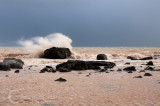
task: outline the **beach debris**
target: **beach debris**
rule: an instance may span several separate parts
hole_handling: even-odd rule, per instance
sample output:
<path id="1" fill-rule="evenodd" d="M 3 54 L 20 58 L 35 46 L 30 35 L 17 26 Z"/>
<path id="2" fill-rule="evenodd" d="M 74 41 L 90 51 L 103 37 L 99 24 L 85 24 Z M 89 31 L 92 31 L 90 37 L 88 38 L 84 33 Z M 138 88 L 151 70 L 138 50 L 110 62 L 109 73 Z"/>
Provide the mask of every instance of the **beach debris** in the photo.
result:
<path id="1" fill-rule="evenodd" d="M 98 68 L 99 70 L 99 66 L 105 66 L 109 68 L 113 68 L 116 64 L 112 62 L 100 61 L 89 61 L 75 60 L 67 60 L 69 61 L 60 64 L 56 66 L 57 71 L 58 70 L 61 70 L 61 68 L 67 68 L 69 70 L 84 70 L 97 69 Z"/>
<path id="2" fill-rule="evenodd" d="M 154 65 L 152 61 L 150 61 L 145 65 L 152 65 L 153 66 Z"/>
<path id="3" fill-rule="evenodd" d="M 23 69 L 24 62 L 20 59 L 12 58 L 6 58 L 3 60 L 3 64 L 4 64 L 10 67 L 11 68 Z"/>
<path id="4" fill-rule="evenodd" d="M 43 58 L 54 59 L 65 59 L 71 56 L 71 51 L 67 48 L 61 48 L 53 47 L 44 51 L 44 55 L 42 56 Z"/>
<path id="5" fill-rule="evenodd" d="M 135 78 L 144 78 L 141 76 L 134 76 L 136 77 L 132 77 Z"/>
<path id="6" fill-rule="evenodd" d="M 136 71 L 136 70 L 135 66 L 129 66 L 131 67 L 127 67 L 122 70 L 124 71 Z"/>
<path id="7" fill-rule="evenodd" d="M 40 73 L 51 72 L 53 73 L 57 71 L 51 66 L 47 66 L 41 70 Z"/>
<path id="8" fill-rule="evenodd" d="M 17 70 L 13 73 L 19 73 L 21 71 Z"/>
<path id="9" fill-rule="evenodd" d="M 97 60 L 107 60 L 107 56 L 104 54 L 98 54 L 97 56 Z"/>
<path id="10" fill-rule="evenodd" d="M 64 82 L 68 81 L 67 80 L 63 78 L 59 77 L 61 78 L 59 78 L 56 80 L 54 81 Z"/>
<path id="11" fill-rule="evenodd" d="M 149 66 L 144 69 L 147 70 L 154 71 L 154 68 L 153 67 L 149 67 Z"/>
<path id="12" fill-rule="evenodd" d="M 149 73 L 145 73 L 144 76 L 151 76 L 153 75 Z"/>
<path id="13" fill-rule="evenodd" d="M 0 63 L 0 71 L 10 71 L 10 67 L 7 65 L 3 63 Z"/>

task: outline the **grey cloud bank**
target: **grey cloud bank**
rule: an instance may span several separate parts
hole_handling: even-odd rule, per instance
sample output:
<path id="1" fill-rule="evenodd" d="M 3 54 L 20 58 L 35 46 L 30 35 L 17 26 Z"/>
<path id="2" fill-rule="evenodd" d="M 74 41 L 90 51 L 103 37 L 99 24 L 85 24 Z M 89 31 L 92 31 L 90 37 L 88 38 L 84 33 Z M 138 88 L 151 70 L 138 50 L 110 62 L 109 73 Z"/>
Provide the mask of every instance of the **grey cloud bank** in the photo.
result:
<path id="1" fill-rule="evenodd" d="M 62 33 L 70 37 L 73 41 L 72 45 L 75 46 L 132 46 L 145 47 L 149 46 L 152 47 L 154 46 L 159 47 L 160 45 L 159 38 L 160 40 L 160 5 L 159 7 L 160 1 L 158 0 L 1 0 L 0 3 L 0 46 L 18 46 L 17 41 L 22 38 L 27 39 L 36 36 L 45 36 L 51 33 Z"/>

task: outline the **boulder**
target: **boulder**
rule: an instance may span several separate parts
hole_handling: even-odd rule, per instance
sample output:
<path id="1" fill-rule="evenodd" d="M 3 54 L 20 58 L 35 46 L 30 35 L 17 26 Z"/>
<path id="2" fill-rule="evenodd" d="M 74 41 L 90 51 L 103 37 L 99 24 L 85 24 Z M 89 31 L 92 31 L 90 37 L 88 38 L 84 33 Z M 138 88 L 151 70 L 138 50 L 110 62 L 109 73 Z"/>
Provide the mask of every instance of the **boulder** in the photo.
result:
<path id="1" fill-rule="evenodd" d="M 24 62 L 20 59 L 12 58 L 6 58 L 3 60 L 3 64 L 4 64 L 10 67 L 11 68 L 23 69 Z"/>
<path id="2" fill-rule="evenodd" d="M 61 48 L 53 47 L 44 51 L 44 57 L 43 55 L 44 58 L 53 59 L 65 59 L 71 56 L 71 51 L 67 48 Z"/>
<path id="3" fill-rule="evenodd" d="M 0 63 L 0 70 L 3 71 L 10 71 L 10 67 L 9 66 L 4 64 L 5 63 Z"/>
<path id="4" fill-rule="evenodd" d="M 130 56 L 128 56 L 127 59 L 134 60 L 139 60 L 137 58 Z"/>
<path id="5" fill-rule="evenodd" d="M 152 65 L 153 66 L 154 65 L 152 61 L 150 61 L 145 65 Z"/>
<path id="6" fill-rule="evenodd" d="M 100 66 L 105 66 L 109 68 L 113 68 L 115 65 L 115 63 L 102 61 L 88 61 L 74 60 L 68 60 L 68 61 L 58 65 L 56 67 L 57 70 L 62 70 L 60 69 L 65 68 L 69 70 L 85 70 L 96 69 L 100 69 L 99 65 Z"/>
<path id="7" fill-rule="evenodd" d="M 97 56 L 97 60 L 107 60 L 107 56 L 104 54 L 98 54 Z"/>
<path id="8" fill-rule="evenodd" d="M 122 70 L 124 71 L 136 71 L 135 67 L 133 66 L 129 66 L 131 67 L 127 67 Z"/>

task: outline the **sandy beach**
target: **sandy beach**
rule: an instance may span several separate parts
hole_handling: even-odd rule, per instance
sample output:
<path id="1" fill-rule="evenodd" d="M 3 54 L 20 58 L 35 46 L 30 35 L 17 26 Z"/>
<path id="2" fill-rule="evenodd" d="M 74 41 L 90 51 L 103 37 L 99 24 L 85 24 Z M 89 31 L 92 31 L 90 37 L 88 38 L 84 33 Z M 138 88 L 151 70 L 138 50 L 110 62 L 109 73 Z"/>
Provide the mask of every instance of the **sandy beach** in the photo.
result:
<path id="1" fill-rule="evenodd" d="M 96 55 L 100 53 L 105 53 L 108 57 L 107 61 L 116 63 L 116 67 L 107 71 L 110 73 L 100 72 L 93 70 L 73 71 L 65 73 L 60 72 L 52 73 L 39 73 L 41 69 L 47 66 L 51 66 L 55 68 L 58 64 L 62 63 L 67 61 L 69 59 L 46 59 L 38 58 L 34 57 L 34 55 L 23 48 L 0 48 L 0 61 L 2 62 L 4 58 L 8 57 L 12 57 L 22 59 L 25 63 L 22 70 L 21 68 L 19 73 L 15 73 L 16 68 L 9 71 L 0 71 L 0 105 L 3 106 L 66 106 L 160 106 L 160 71 L 153 71 L 139 72 L 147 67 L 145 65 L 141 65 L 151 61 L 154 63 L 154 68 L 158 70 L 160 67 L 160 58 L 155 59 L 151 60 L 130 60 L 125 57 L 130 56 L 134 56 L 138 58 L 150 56 L 158 56 L 160 53 L 160 48 L 92 48 L 82 47 L 80 48 L 73 48 L 73 50 L 76 54 L 74 59 L 87 60 L 96 60 Z M 123 71 L 117 71 L 118 69 L 122 69 L 129 66 L 135 66 L 137 71 L 130 73 Z M 54 81 L 61 77 L 64 78 L 68 81 L 64 82 L 60 82 Z M 144 76 L 145 72 L 151 73 L 153 76 Z M 136 76 L 142 76 L 142 78 L 133 78 Z M 129 61 L 130 65 L 126 64 Z"/>

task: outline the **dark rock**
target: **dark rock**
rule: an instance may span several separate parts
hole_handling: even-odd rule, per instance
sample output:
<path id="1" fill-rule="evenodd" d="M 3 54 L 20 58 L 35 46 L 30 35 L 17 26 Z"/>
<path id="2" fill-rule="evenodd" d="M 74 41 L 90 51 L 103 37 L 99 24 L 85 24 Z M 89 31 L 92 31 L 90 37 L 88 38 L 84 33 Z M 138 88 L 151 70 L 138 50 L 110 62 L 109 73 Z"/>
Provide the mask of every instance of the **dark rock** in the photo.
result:
<path id="1" fill-rule="evenodd" d="M 145 73 L 144 76 L 151 76 L 153 75 L 149 73 Z"/>
<path id="2" fill-rule="evenodd" d="M 118 69 L 117 71 L 122 71 L 122 69 Z"/>
<path id="3" fill-rule="evenodd" d="M 147 57 L 139 59 L 140 60 L 152 60 L 154 58 L 152 57 Z"/>
<path id="4" fill-rule="evenodd" d="M 106 71 L 106 73 L 111 73 L 108 71 Z"/>
<path id="5" fill-rule="evenodd" d="M 153 67 L 149 67 L 149 66 L 144 69 L 147 70 L 154 71 L 154 68 Z"/>
<path id="6" fill-rule="evenodd" d="M 3 71 L 10 71 L 10 67 L 7 65 L 3 63 L 0 63 L 0 70 Z"/>
<path id="7" fill-rule="evenodd" d="M 141 70 L 138 72 L 142 73 L 140 72 L 145 72 L 145 70 Z"/>
<path id="8" fill-rule="evenodd" d="M 132 77 L 135 78 L 144 78 L 141 76 L 134 76 L 136 77 Z"/>
<path id="9" fill-rule="evenodd" d="M 59 79 L 55 80 L 56 81 L 62 82 L 66 82 L 67 80 L 63 78 L 60 77 Z"/>
<path id="10" fill-rule="evenodd" d="M 46 68 L 54 68 L 51 66 L 46 66 Z"/>
<path id="11" fill-rule="evenodd" d="M 20 59 L 12 58 L 5 58 L 3 61 L 3 63 L 11 68 L 23 69 L 24 62 Z"/>
<path id="12" fill-rule="evenodd" d="M 133 66 L 129 66 L 131 67 L 127 67 L 122 70 L 126 71 L 136 71 L 135 67 Z"/>
<path id="13" fill-rule="evenodd" d="M 115 63 L 102 61 L 88 61 L 74 60 L 68 60 L 68 61 L 58 65 L 56 67 L 57 70 L 61 70 L 61 68 L 65 68 L 69 70 L 84 70 L 97 69 L 97 68 L 100 69 L 99 66 L 105 66 L 109 68 L 113 68 L 115 65 Z"/>
<path id="14" fill-rule="evenodd" d="M 153 66 L 154 65 L 152 61 L 150 61 L 145 65 L 152 65 Z"/>
<path id="15" fill-rule="evenodd" d="M 139 60 L 137 58 L 130 56 L 128 56 L 127 59 L 134 60 Z"/>
<path id="16" fill-rule="evenodd" d="M 111 70 L 109 71 L 113 71 L 115 70 Z"/>
<path id="17" fill-rule="evenodd" d="M 130 65 L 130 63 L 128 62 L 126 63 L 124 64 L 126 65 Z"/>
<path id="18" fill-rule="evenodd" d="M 44 51 L 44 57 L 43 55 L 44 58 L 53 59 L 65 59 L 71 56 L 71 51 L 67 48 L 61 48 L 53 47 Z"/>
<path id="19" fill-rule="evenodd" d="M 13 73 L 19 73 L 21 71 L 17 70 Z"/>
<path id="20" fill-rule="evenodd" d="M 107 60 L 107 56 L 104 54 L 98 54 L 97 56 L 97 60 Z"/>

